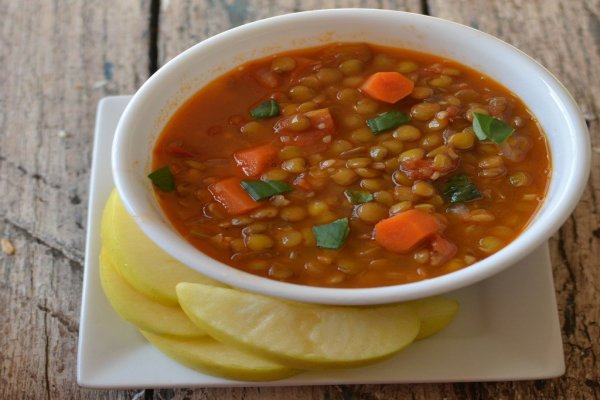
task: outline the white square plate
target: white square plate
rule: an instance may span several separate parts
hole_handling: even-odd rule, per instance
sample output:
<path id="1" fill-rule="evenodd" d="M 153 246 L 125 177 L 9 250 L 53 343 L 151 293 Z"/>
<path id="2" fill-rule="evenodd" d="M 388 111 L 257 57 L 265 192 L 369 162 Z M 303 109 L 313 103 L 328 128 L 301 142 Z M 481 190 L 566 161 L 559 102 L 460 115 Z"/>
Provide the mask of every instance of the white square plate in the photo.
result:
<path id="1" fill-rule="evenodd" d="M 120 319 L 112 309 L 102 291 L 98 271 L 98 258 L 101 246 L 100 237 L 100 222 L 104 204 L 113 187 L 110 163 L 110 151 L 115 128 L 130 96 L 116 96 L 103 99 L 98 108 L 91 175 L 87 240 L 79 340 L 77 379 L 81 386 L 97 388 L 133 388 L 237 386 L 291 386 L 302 385 L 433 382 L 518 380 L 548 378 L 562 375 L 565 369 L 561 335 L 558 320 L 552 274 L 547 244 L 543 245 L 522 261 L 504 272 L 480 283 L 448 294 L 460 302 L 461 308 L 456 318 L 448 328 L 432 338 L 413 344 L 392 359 L 367 367 L 353 369 L 307 372 L 288 379 L 271 382 L 244 382 L 227 380 L 203 374 L 187 368 L 166 357 L 146 341 L 133 326 Z"/>

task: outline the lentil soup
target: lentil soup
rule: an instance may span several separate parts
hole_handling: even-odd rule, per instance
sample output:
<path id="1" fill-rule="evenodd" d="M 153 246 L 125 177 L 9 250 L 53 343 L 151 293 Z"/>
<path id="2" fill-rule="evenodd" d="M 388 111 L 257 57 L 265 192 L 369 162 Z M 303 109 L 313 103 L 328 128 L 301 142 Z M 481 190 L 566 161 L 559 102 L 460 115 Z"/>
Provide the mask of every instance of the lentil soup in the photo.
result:
<path id="1" fill-rule="evenodd" d="M 508 90 L 481 73 L 450 60 L 413 51 L 356 43 L 341 43 L 289 52 L 244 64 L 208 84 L 177 111 L 161 133 L 154 150 L 151 178 L 162 210 L 179 233 L 205 254 L 243 271 L 283 281 L 314 286 L 339 287 L 372 287 L 407 283 L 442 275 L 468 266 L 500 250 L 520 234 L 541 205 L 549 183 L 550 157 L 545 136 L 525 105 Z"/>

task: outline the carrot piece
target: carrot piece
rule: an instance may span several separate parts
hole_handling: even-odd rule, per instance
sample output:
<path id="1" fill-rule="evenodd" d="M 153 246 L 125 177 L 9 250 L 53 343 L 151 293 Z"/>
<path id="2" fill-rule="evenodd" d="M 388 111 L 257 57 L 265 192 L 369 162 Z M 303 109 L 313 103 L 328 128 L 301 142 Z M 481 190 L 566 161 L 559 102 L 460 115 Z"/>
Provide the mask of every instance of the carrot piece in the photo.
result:
<path id="1" fill-rule="evenodd" d="M 248 193 L 241 187 L 241 179 L 236 177 L 231 177 L 217 182 L 209 186 L 209 190 L 215 200 L 221 204 L 230 214 L 235 215 L 243 214 L 261 206 L 261 204 L 252 199 Z"/>
<path id="2" fill-rule="evenodd" d="M 237 166 L 240 167 L 244 174 L 249 177 L 257 177 L 270 167 L 277 157 L 278 150 L 274 145 L 268 144 L 259 146 L 241 150 L 234 153 L 233 156 Z"/>
<path id="3" fill-rule="evenodd" d="M 412 209 L 395 215 L 386 219 L 382 220 L 375 225 L 375 239 L 381 246 L 390 251 L 400 253 L 406 253 L 420 243 L 429 238 L 433 235 L 442 231 L 444 227 L 438 219 L 432 215 L 422 211 Z"/>
<path id="4" fill-rule="evenodd" d="M 371 97 L 375 99 L 389 103 L 395 103 L 400 100 L 411 94 L 414 88 L 414 82 L 400 73 L 396 72 L 377 72 L 372 75 L 365 81 L 360 89 Z"/>

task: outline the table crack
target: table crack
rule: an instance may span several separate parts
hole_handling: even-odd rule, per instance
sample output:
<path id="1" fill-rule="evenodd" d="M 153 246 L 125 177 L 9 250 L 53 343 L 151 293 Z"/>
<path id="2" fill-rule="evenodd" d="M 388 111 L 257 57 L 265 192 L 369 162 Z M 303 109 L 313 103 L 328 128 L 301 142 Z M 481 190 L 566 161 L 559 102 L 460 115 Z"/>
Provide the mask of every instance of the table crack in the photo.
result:
<path id="1" fill-rule="evenodd" d="M 27 169 L 22 165 L 16 163 L 9 160 L 4 156 L 0 156 L 0 162 L 4 162 L 10 168 L 16 169 L 21 174 L 53 189 L 62 189 L 61 185 L 56 183 L 50 182 L 41 174 L 36 172 L 32 172 Z"/>
<path id="2" fill-rule="evenodd" d="M 48 321 L 49 313 L 44 311 L 44 324 L 45 346 L 45 357 L 44 372 L 44 376 L 46 388 L 47 399 L 51 400 L 52 396 L 51 395 L 50 379 L 49 375 L 50 367 L 50 363 L 49 358 L 50 354 L 49 347 L 49 340 L 50 336 L 48 330 Z M 45 299 L 44 304 L 44 308 L 47 309 L 47 299 Z"/>
<path id="3" fill-rule="evenodd" d="M 148 54 L 149 62 L 149 76 L 153 75 L 159 68 L 158 57 L 159 28 L 160 19 L 161 0 L 151 0 L 150 5 L 149 28 Z"/>
<path id="4" fill-rule="evenodd" d="M 49 249 L 53 256 L 55 258 L 59 257 L 68 260 L 71 267 L 81 269 L 83 268 L 83 263 L 81 259 L 73 255 L 68 254 L 65 250 L 55 246 L 38 236 L 26 228 L 12 221 L 8 218 L 2 217 L 5 224 L 10 226 L 28 239 Z"/>
<path id="5" fill-rule="evenodd" d="M 37 309 L 45 313 L 49 316 L 56 319 L 57 321 L 65 327 L 67 331 L 74 334 L 78 334 L 79 330 L 78 323 L 73 321 L 68 317 L 59 311 L 55 311 L 47 307 L 47 301 L 45 301 L 44 304 L 38 304 Z"/>
<path id="6" fill-rule="evenodd" d="M 559 230 L 558 251 L 562 263 L 566 269 L 569 278 L 567 282 L 565 282 L 564 289 L 567 293 L 567 295 L 563 312 L 563 324 L 562 329 L 565 336 L 570 337 L 575 333 L 577 324 L 576 321 L 577 316 L 576 311 L 575 293 L 577 292 L 577 282 L 574 267 L 569 258 L 567 250 L 565 246 L 566 241 L 564 229 Z M 573 234 L 576 238 L 576 224 L 572 216 L 569 218 L 573 220 Z"/>
<path id="7" fill-rule="evenodd" d="M 430 12 L 428 1 L 429 0 L 421 0 L 421 8 L 422 14 L 427 15 L 431 15 Z"/>

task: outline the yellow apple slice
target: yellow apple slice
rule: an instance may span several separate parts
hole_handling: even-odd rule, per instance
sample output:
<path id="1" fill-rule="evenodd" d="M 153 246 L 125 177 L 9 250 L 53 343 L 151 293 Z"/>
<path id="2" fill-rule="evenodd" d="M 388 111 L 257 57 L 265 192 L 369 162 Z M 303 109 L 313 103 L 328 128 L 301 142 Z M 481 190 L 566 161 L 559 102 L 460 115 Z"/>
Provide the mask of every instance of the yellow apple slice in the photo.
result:
<path id="1" fill-rule="evenodd" d="M 104 209 L 101 232 L 102 241 L 107 253 L 107 257 L 111 259 L 118 271 L 136 290 L 157 301 L 167 305 L 177 305 L 177 298 L 175 290 L 176 284 L 180 282 L 194 282 L 215 285 L 221 284 L 195 271 L 174 259 L 152 242 L 141 230 L 127 212 L 117 193 L 113 190 Z"/>
<path id="2" fill-rule="evenodd" d="M 193 337 L 206 336 L 205 332 L 192 323 L 179 306 L 167 306 L 150 299 L 138 292 L 125 281 L 117 272 L 111 261 L 106 256 L 103 250 L 100 257 L 100 281 L 106 296 L 114 309 L 123 319 L 144 330 L 163 335 L 170 335 L 182 337 Z"/>
<path id="3" fill-rule="evenodd" d="M 144 337 L 164 354 L 193 369 L 212 375 L 220 376 L 229 379 L 248 381 L 262 381 L 282 379 L 296 374 L 302 371 L 290 368 L 223 344 L 207 336 L 194 339 L 173 338 L 154 334 L 149 332 L 141 331 Z"/>
<path id="4" fill-rule="evenodd" d="M 345 307 L 313 305 L 281 300 L 228 288 L 213 287 L 201 284 L 181 283 L 177 285 L 178 298 L 184 312 L 202 329 L 219 341 L 296 368 L 308 369 L 350 367 L 368 364 L 391 356 L 410 344 L 418 333 L 420 322 L 412 308 L 403 304 L 372 307 Z"/>
<path id="5" fill-rule="evenodd" d="M 414 309 L 421 322 L 421 326 L 418 334 L 415 340 L 420 340 L 431 336 L 437 333 L 446 327 L 454 318 L 459 308 L 459 302 L 440 296 L 411 301 L 406 303 Z"/>

